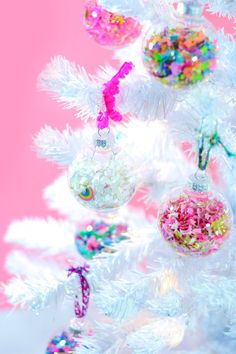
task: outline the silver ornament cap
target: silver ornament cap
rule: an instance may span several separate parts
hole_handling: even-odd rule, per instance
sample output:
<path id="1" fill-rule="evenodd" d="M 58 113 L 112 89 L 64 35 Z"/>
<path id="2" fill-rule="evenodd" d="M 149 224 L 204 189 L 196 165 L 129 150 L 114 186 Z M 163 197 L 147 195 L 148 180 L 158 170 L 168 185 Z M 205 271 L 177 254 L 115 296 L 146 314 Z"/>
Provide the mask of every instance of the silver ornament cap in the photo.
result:
<path id="1" fill-rule="evenodd" d="M 189 182 L 188 184 L 190 189 L 195 192 L 199 192 L 202 193 L 207 192 L 209 191 L 210 181 L 210 180 L 205 171 L 199 170 L 196 173 L 189 178 Z"/>
<path id="2" fill-rule="evenodd" d="M 71 320 L 69 328 L 71 334 L 76 337 L 77 336 L 83 335 L 87 331 L 87 327 L 83 319 L 81 319 L 75 318 Z"/>
<path id="3" fill-rule="evenodd" d="M 177 12 L 179 16 L 189 18 L 200 19 L 202 16 L 203 9 L 203 5 L 201 1 L 197 0 L 179 0 L 177 6 Z"/>
<path id="4" fill-rule="evenodd" d="M 109 151 L 113 149 L 116 144 L 115 138 L 113 134 L 110 131 L 110 129 L 106 130 L 98 130 L 98 131 L 93 137 L 93 144 L 96 150 L 101 151 Z"/>

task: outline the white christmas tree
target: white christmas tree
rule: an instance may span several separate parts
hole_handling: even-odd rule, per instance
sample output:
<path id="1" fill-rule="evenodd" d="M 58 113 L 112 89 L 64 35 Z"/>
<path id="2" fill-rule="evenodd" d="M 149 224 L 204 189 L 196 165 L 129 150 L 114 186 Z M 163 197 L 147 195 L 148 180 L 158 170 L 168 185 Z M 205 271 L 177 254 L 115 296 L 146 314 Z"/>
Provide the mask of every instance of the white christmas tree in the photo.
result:
<path id="1" fill-rule="evenodd" d="M 63 133 L 50 127 L 44 127 L 34 139 L 38 155 L 69 170 L 45 190 L 44 196 L 50 207 L 62 214 L 62 219 L 27 219 L 12 223 L 6 235 L 5 240 L 37 252 L 36 258 L 15 250 L 8 256 L 7 267 L 15 276 L 4 288 L 10 302 L 38 312 L 57 303 L 75 299 L 75 312 L 78 318 L 71 323 L 71 349 L 63 336 L 59 336 L 60 352 L 57 340 L 45 353 L 106 354 L 169 354 L 232 354 L 236 352 L 236 248 L 235 233 L 231 215 L 235 213 L 235 166 L 236 140 L 235 133 L 236 93 L 236 45 L 232 37 L 222 31 L 216 32 L 204 18 L 202 14 L 206 4 L 210 12 L 230 17 L 236 17 L 236 0 L 142 0 L 98 1 L 91 0 L 86 3 L 85 22 L 87 31 L 99 43 L 116 49 L 115 56 L 123 65 L 119 71 L 110 67 L 100 68 L 96 76 L 89 75 L 84 69 L 60 56 L 53 59 L 39 77 L 39 87 L 48 92 L 67 109 L 76 109 L 76 116 L 86 122 L 84 129 L 76 132 L 67 126 Z M 212 183 L 225 199 L 210 190 L 206 167 Z M 136 205 L 126 205 L 136 190 Z M 181 190 L 172 194 L 172 189 L 180 186 Z M 76 251 L 75 238 L 81 255 Z M 68 301 L 68 311 L 74 306 Z M 228 199 L 232 212 L 224 200 Z M 91 304 L 87 313 L 87 301 Z M 158 219 L 154 216 L 159 209 Z M 166 203 L 161 201 L 165 195 Z"/>

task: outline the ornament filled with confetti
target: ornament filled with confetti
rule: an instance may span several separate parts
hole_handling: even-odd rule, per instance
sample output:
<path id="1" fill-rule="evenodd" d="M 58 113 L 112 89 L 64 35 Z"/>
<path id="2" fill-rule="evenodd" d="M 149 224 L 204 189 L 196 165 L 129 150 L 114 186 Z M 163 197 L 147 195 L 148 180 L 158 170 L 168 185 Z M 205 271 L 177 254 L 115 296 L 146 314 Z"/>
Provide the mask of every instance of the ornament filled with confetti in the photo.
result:
<path id="1" fill-rule="evenodd" d="M 114 154 L 110 151 L 102 152 L 97 151 L 93 156 L 79 156 L 72 165 L 69 170 L 69 185 L 72 193 L 80 204 L 89 209 L 92 209 L 99 212 L 111 212 L 116 210 L 130 201 L 135 191 L 136 183 L 134 175 L 128 158 L 122 154 Z"/>
<path id="2" fill-rule="evenodd" d="M 189 186 L 182 190 L 178 190 L 162 204 L 160 208 L 158 222 L 160 230 L 166 241 L 181 254 L 196 256 L 206 256 L 218 251 L 229 237 L 232 226 L 232 216 L 231 209 L 221 195 L 209 190 L 208 180 L 205 175 L 199 172 L 191 178 Z"/>
<path id="3" fill-rule="evenodd" d="M 105 9 L 99 5 L 97 1 L 89 0 L 85 7 L 85 27 L 90 36 L 94 38 L 96 42 L 103 46 L 114 48 L 117 47 L 123 47 L 128 45 L 133 42 L 138 38 L 141 33 L 141 27 L 140 23 L 136 19 L 129 17 L 122 16 L 118 14 L 110 12 Z"/>
<path id="4" fill-rule="evenodd" d="M 79 338 L 74 338 L 66 332 L 64 332 L 60 335 L 53 337 L 49 343 L 45 354 L 51 354 L 62 353 L 73 354 L 76 349 L 79 348 Z"/>
<path id="5" fill-rule="evenodd" d="M 81 255 L 88 259 L 91 259 L 95 256 L 102 252 L 110 253 L 114 252 L 114 246 L 122 241 L 129 239 L 126 235 L 128 230 L 127 224 L 109 224 L 103 221 L 96 221 L 92 220 L 79 228 L 75 238 L 77 248 Z"/>
<path id="6" fill-rule="evenodd" d="M 97 124 L 98 132 L 93 139 L 93 147 L 92 154 L 87 156 L 79 156 L 72 164 L 69 170 L 69 185 L 72 193 L 76 198 L 78 202 L 87 208 L 99 212 L 112 212 L 129 202 L 135 192 L 136 180 L 132 167 L 127 155 L 123 153 L 119 153 L 120 149 L 114 137 L 110 131 L 110 122 L 121 122 L 123 118 L 121 113 L 116 109 L 116 96 L 120 91 L 120 80 L 125 78 L 133 68 L 132 62 L 125 62 L 118 71 L 104 86 L 103 92 L 104 104 L 97 118 Z"/>
<path id="7" fill-rule="evenodd" d="M 216 69 L 216 59 L 217 49 L 216 42 L 210 40 L 203 30 L 180 26 L 173 28 L 167 28 L 159 33 L 154 32 L 149 36 L 145 42 L 144 51 L 144 63 L 150 74 L 159 80 L 164 84 L 170 85 L 177 88 L 200 82 Z"/>

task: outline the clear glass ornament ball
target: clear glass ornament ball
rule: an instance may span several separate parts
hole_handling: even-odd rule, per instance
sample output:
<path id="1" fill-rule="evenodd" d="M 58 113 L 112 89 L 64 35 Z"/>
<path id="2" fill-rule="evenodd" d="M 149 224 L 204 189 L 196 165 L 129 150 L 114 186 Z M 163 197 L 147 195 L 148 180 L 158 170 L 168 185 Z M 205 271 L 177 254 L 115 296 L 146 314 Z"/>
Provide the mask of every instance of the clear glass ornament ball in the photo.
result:
<path id="1" fill-rule="evenodd" d="M 131 162 L 127 156 L 121 153 L 114 154 L 112 151 L 98 151 L 92 156 L 79 156 L 72 165 L 69 170 L 69 185 L 72 193 L 80 204 L 89 209 L 99 212 L 111 212 L 116 210 L 131 200 L 135 192 L 136 184 L 136 179 L 133 171 Z"/>
<path id="2" fill-rule="evenodd" d="M 87 0 L 85 7 L 85 13 L 84 22 L 85 28 L 88 33 L 96 42 L 102 46 L 113 49 L 114 48 L 127 46 L 136 40 L 140 36 L 142 28 L 141 25 L 137 19 L 131 17 L 127 17 L 116 13 L 111 12 L 100 6 L 96 0 Z"/>
<path id="3" fill-rule="evenodd" d="M 222 195 L 208 188 L 205 178 L 200 182 L 192 179 L 190 185 L 186 187 L 177 189 L 172 192 L 160 206 L 158 218 L 158 227 L 165 240 L 175 249 L 181 254 L 195 256 L 206 256 L 218 251 L 229 237 L 233 223 L 233 218 L 231 208 Z"/>
<path id="4" fill-rule="evenodd" d="M 176 88 L 186 87 L 206 79 L 217 67 L 217 45 L 216 40 L 211 39 L 211 30 L 206 28 L 205 23 L 201 24 L 181 23 L 161 29 L 152 27 L 149 31 L 144 41 L 143 50 L 143 59 L 144 65 L 149 73 L 163 84 Z"/>

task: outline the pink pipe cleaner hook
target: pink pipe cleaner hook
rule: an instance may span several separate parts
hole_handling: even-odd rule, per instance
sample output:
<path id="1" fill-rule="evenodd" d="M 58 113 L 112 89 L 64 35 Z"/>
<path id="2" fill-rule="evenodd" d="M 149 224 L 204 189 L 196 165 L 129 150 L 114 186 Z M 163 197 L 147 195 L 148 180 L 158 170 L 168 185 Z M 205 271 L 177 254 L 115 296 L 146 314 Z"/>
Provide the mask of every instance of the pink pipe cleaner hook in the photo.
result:
<path id="1" fill-rule="evenodd" d="M 69 277 L 73 274 L 77 274 L 79 278 L 81 287 L 82 297 L 82 307 L 80 306 L 80 302 L 76 299 L 74 306 L 75 314 L 77 318 L 81 318 L 85 317 L 88 310 L 90 295 L 90 289 L 89 284 L 87 280 L 86 275 L 89 271 L 89 266 L 85 264 L 84 266 L 80 267 L 75 267 L 77 268 L 72 267 L 68 269 L 68 277 Z"/>
<path id="2" fill-rule="evenodd" d="M 132 62 L 125 62 L 120 69 L 116 75 L 108 82 L 104 84 L 103 95 L 106 111 L 104 111 L 106 112 L 100 111 L 98 116 L 97 119 L 97 125 L 98 129 L 104 129 L 108 127 L 109 125 L 109 119 L 112 119 L 114 121 L 118 122 L 122 120 L 122 115 L 115 109 L 116 99 L 115 97 L 120 91 L 119 87 L 120 83 L 120 79 L 124 79 L 130 72 L 133 68 L 134 66 Z"/>

